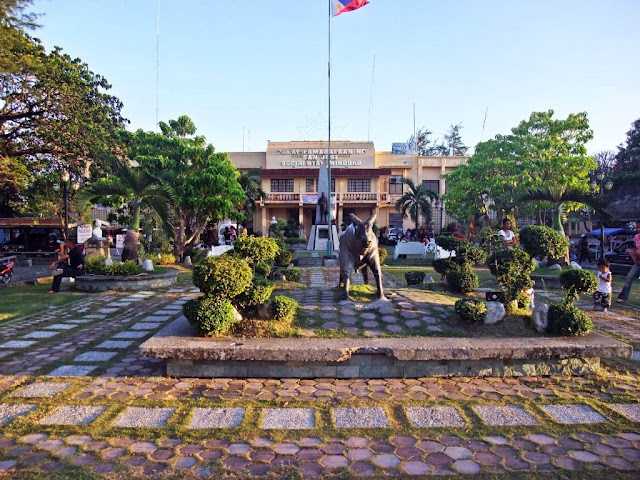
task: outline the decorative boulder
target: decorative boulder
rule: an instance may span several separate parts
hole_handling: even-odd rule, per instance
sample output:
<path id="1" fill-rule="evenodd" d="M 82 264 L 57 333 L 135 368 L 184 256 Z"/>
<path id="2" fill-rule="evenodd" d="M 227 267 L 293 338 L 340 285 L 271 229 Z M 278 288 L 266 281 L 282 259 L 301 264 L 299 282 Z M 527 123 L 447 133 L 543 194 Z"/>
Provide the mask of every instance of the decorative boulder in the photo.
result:
<path id="1" fill-rule="evenodd" d="M 192 263 L 191 257 L 188 255 L 184 257 L 184 262 L 182 262 L 186 265 L 191 265 Z"/>
<path id="2" fill-rule="evenodd" d="M 146 272 L 152 272 L 154 269 L 153 262 L 149 259 L 147 259 L 143 261 L 142 266 L 142 270 Z"/>
<path id="3" fill-rule="evenodd" d="M 541 302 L 537 303 L 532 312 L 531 321 L 534 327 L 539 333 L 543 333 L 547 328 L 548 324 L 548 320 L 549 304 Z"/>
<path id="4" fill-rule="evenodd" d="M 503 304 L 499 302 L 487 302 L 487 311 L 484 322 L 486 324 L 492 324 L 496 323 L 504 318 L 505 314 L 505 308 Z"/>
<path id="5" fill-rule="evenodd" d="M 271 316 L 269 310 L 269 302 L 266 302 L 259 305 L 258 304 L 257 310 L 257 314 L 258 318 L 265 320 L 271 319 Z"/>
<path id="6" fill-rule="evenodd" d="M 242 321 L 243 318 L 239 311 L 234 307 L 233 306 L 233 310 L 234 322 L 237 322 Z"/>
<path id="7" fill-rule="evenodd" d="M 556 263 L 548 267 L 548 270 L 562 270 L 562 268 L 560 264 Z"/>
<path id="8" fill-rule="evenodd" d="M 570 265 L 572 269 L 582 270 L 582 267 L 575 261 L 571 261 Z"/>
<path id="9" fill-rule="evenodd" d="M 113 263 L 113 261 L 111 257 L 109 257 L 105 259 L 105 265 L 108 266 L 112 265 Z"/>

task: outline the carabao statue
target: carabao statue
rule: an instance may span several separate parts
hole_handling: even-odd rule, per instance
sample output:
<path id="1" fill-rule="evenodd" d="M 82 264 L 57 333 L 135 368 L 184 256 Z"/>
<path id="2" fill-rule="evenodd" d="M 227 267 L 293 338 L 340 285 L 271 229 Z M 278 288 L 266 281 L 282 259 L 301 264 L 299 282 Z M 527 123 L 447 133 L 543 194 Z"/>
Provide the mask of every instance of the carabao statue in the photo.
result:
<path id="1" fill-rule="evenodd" d="M 382 284 L 382 278 L 378 248 L 378 242 L 372 228 L 377 214 L 373 215 L 363 222 L 355 214 L 350 214 L 353 223 L 344 231 L 340 237 L 339 249 L 340 269 L 340 282 L 344 287 L 344 300 L 349 299 L 350 277 L 353 270 L 362 272 L 364 283 L 368 284 L 368 275 L 367 266 L 373 272 L 376 282 L 378 297 L 385 300 Z"/>

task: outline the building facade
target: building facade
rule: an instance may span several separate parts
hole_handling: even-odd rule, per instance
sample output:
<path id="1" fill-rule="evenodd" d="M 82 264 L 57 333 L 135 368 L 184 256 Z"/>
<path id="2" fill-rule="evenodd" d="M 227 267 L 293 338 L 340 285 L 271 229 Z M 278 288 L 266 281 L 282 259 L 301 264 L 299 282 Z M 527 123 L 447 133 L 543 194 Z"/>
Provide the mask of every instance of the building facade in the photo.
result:
<path id="1" fill-rule="evenodd" d="M 395 203 L 403 193 L 403 178 L 410 178 L 417 184 L 423 183 L 430 189 L 441 195 L 446 192 L 445 180 L 441 177 L 467 161 L 468 157 L 422 157 L 415 155 L 399 155 L 388 152 L 376 152 L 373 142 L 352 142 L 339 141 L 331 143 L 331 198 L 333 223 L 339 226 L 344 218 L 352 212 L 363 220 L 376 211 L 378 226 L 409 228 L 416 227 L 410 219 L 404 219 L 395 209 Z M 308 235 L 314 222 L 318 195 L 318 175 L 320 166 L 328 160 L 327 141 L 301 141 L 297 142 L 268 142 L 266 152 L 229 152 L 229 157 L 237 169 L 245 173 L 254 168 L 260 170 L 265 198 L 260 199 L 251 226 L 255 232 L 267 233 L 272 217 L 297 220 L 301 224 L 302 235 Z M 450 221 L 443 208 L 434 208 L 433 221 L 436 232 Z"/>

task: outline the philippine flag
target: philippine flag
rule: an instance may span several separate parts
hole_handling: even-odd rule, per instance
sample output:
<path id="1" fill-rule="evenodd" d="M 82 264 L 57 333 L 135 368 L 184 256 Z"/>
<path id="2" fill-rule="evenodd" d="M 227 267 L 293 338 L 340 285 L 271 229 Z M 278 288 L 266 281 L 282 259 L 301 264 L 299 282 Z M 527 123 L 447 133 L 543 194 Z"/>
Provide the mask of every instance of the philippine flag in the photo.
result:
<path id="1" fill-rule="evenodd" d="M 345 12 L 349 12 L 360 8 L 364 6 L 370 2 L 367 0 L 332 0 L 332 16 L 337 16 Z"/>

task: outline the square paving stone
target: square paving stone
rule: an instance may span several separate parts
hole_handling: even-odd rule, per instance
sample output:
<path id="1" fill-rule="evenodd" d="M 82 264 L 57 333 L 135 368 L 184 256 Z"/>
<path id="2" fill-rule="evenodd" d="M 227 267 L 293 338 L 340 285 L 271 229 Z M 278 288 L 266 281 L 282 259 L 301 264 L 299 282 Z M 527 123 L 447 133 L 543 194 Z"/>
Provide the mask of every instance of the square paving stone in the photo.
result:
<path id="1" fill-rule="evenodd" d="M 86 315 L 82 318 L 87 319 L 102 319 L 106 318 L 106 315 L 104 314 L 88 314 L 90 315 Z"/>
<path id="2" fill-rule="evenodd" d="M 170 317 L 171 318 L 172 314 L 166 315 L 158 314 L 156 315 L 150 315 L 141 320 L 143 321 L 141 322 L 147 322 L 154 323 L 167 321 Z"/>
<path id="3" fill-rule="evenodd" d="M 175 408 L 157 408 L 135 407 L 128 407 L 113 423 L 114 426 L 119 427 L 164 427 L 175 410 Z"/>
<path id="4" fill-rule="evenodd" d="M 109 340 L 103 342 L 95 347 L 96 348 L 107 349 L 124 349 L 129 347 L 134 342 L 130 341 L 125 341 Z"/>
<path id="5" fill-rule="evenodd" d="M 196 408 L 194 412 L 188 427 L 190 429 L 208 429 L 231 428 L 239 426 L 243 420 L 245 412 L 245 408 Z"/>
<path id="6" fill-rule="evenodd" d="M 34 410 L 38 406 L 27 404 L 0 404 L 0 426 L 8 423 L 19 417 L 27 414 Z"/>
<path id="7" fill-rule="evenodd" d="M 0 358 L 2 358 L 9 355 L 14 354 L 16 353 L 10 350 L 2 350 L 4 351 L 0 351 Z"/>
<path id="8" fill-rule="evenodd" d="M 406 410 L 410 421 L 417 427 L 423 428 L 454 427 L 463 426 L 467 424 L 455 407 L 407 407 Z"/>
<path id="9" fill-rule="evenodd" d="M 15 348 L 19 349 L 26 348 L 27 348 L 35 344 L 37 342 L 33 341 L 17 340 L 12 340 L 14 341 L 9 341 L 2 344 L 0 344 L 0 348 L 6 349 Z"/>
<path id="10" fill-rule="evenodd" d="M 261 429 L 282 429 L 287 430 L 310 429 L 315 428 L 315 410 L 308 408 L 271 408 L 265 409 L 261 425 Z"/>
<path id="11" fill-rule="evenodd" d="M 383 408 L 379 407 L 357 407 L 353 408 L 349 407 L 347 408 L 334 408 L 333 411 L 335 426 L 338 428 L 380 428 L 389 426 L 389 422 L 387 417 Z"/>
<path id="12" fill-rule="evenodd" d="M 113 358 L 118 352 L 108 352 L 88 351 L 90 352 L 85 352 L 77 356 L 72 360 L 75 362 L 104 362 L 109 360 Z"/>
<path id="13" fill-rule="evenodd" d="M 487 425 L 496 426 L 527 425 L 535 425 L 539 424 L 538 420 L 526 410 L 524 408 L 517 406 L 476 406 L 472 407 Z"/>
<path id="14" fill-rule="evenodd" d="M 46 376 L 53 377 L 82 377 L 87 375 L 91 372 L 97 368 L 97 365 L 63 365 L 51 372 Z"/>
<path id="15" fill-rule="evenodd" d="M 122 331 L 113 336 L 112 338 L 121 339 L 138 339 L 143 337 L 147 335 L 149 332 L 145 331 Z"/>
<path id="16" fill-rule="evenodd" d="M 640 422 L 640 404 L 610 404 L 609 406 L 615 410 L 629 419 L 635 422 Z"/>
<path id="17" fill-rule="evenodd" d="M 77 328 L 77 325 L 70 324 L 66 323 L 57 323 L 55 324 L 49 325 L 44 327 L 45 329 L 58 330 L 69 330 L 75 328 Z"/>
<path id="18" fill-rule="evenodd" d="M 71 385 L 71 383 L 63 382 L 39 382 L 37 383 L 33 383 L 18 391 L 13 393 L 12 396 L 33 398 L 44 397 L 53 397 Z"/>
<path id="19" fill-rule="evenodd" d="M 41 419 L 39 423 L 43 425 L 86 425 L 90 423 L 100 416 L 108 408 L 105 406 L 62 406 L 53 411 L 51 414 Z"/>
<path id="20" fill-rule="evenodd" d="M 88 323 L 92 321 L 93 320 L 88 318 L 85 318 L 81 319 L 76 319 L 68 320 L 68 323 L 77 324 L 81 324 Z"/>
<path id="21" fill-rule="evenodd" d="M 160 325 L 159 323 L 139 322 L 129 327 L 133 330 L 139 331 L 140 330 L 151 330 L 159 327 Z"/>
<path id="22" fill-rule="evenodd" d="M 540 407 L 558 423 L 569 424 L 577 424 L 600 423 L 608 422 L 606 418 L 589 406 L 584 404 L 571 404 L 567 405 L 547 405 Z"/>
<path id="23" fill-rule="evenodd" d="M 35 331 L 27 334 L 22 336 L 22 338 L 26 338 L 28 339 L 32 338 L 39 339 L 50 338 L 59 334 L 61 332 L 55 331 Z"/>
<path id="24" fill-rule="evenodd" d="M 97 311 L 104 314 L 110 314 L 115 312 L 119 309 L 117 308 L 102 308 Z"/>

